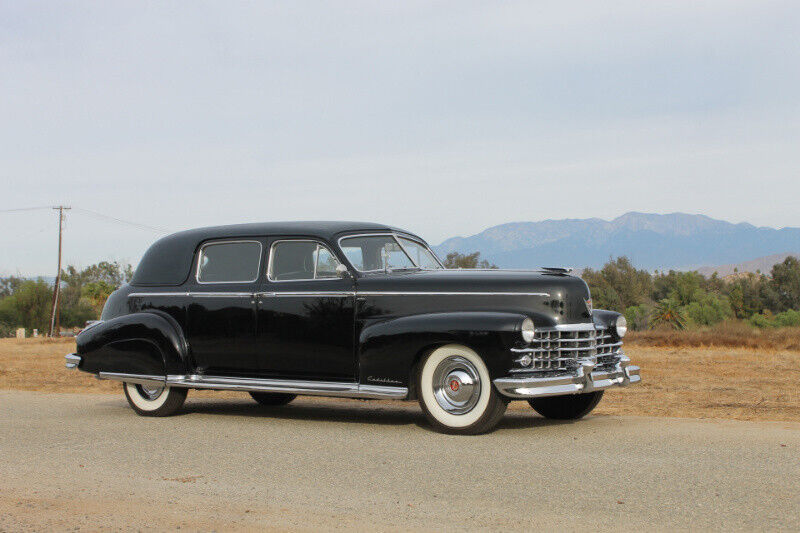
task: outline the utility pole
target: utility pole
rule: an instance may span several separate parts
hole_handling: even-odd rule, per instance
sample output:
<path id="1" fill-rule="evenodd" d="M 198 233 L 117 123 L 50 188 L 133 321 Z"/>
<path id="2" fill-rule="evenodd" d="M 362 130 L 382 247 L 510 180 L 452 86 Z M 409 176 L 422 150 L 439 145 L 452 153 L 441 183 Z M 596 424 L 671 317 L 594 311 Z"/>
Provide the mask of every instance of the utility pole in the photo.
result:
<path id="1" fill-rule="evenodd" d="M 62 205 L 52 208 L 59 211 L 59 227 L 58 250 L 58 266 L 54 289 L 50 328 L 49 335 L 51 337 L 55 336 L 60 337 L 60 317 L 59 308 L 60 284 L 62 265 L 62 246 L 63 224 L 65 216 L 64 211 L 71 208 Z"/>

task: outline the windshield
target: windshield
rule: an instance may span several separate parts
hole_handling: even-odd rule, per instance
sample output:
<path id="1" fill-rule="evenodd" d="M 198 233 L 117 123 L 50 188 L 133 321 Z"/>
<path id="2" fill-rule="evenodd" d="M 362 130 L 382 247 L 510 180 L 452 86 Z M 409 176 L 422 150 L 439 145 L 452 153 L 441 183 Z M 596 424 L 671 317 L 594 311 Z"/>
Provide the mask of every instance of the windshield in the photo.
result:
<path id="1" fill-rule="evenodd" d="M 424 269 L 437 269 L 442 268 L 431 252 L 424 245 L 403 237 L 399 240 L 393 235 L 371 235 L 365 236 L 344 237 L 340 241 L 340 246 L 344 254 L 356 269 L 363 272 L 419 268 Z M 416 247 L 410 248 L 411 243 Z"/>
<path id="2" fill-rule="evenodd" d="M 431 251 L 427 247 L 420 243 L 403 237 L 397 237 L 401 245 L 417 266 L 423 269 L 439 269 L 441 266 Z"/>

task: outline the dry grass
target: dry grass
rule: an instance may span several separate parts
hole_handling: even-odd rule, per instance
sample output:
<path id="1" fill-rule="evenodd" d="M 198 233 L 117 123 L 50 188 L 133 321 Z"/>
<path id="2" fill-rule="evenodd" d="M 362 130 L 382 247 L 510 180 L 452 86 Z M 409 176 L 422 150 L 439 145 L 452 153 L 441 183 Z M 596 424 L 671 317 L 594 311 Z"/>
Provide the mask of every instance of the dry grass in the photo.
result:
<path id="1" fill-rule="evenodd" d="M 697 346 L 668 346 L 674 337 L 646 337 L 645 342 L 639 334 L 625 351 L 642 370 L 642 383 L 623 390 L 613 390 L 606 394 L 597 411 L 601 414 L 757 420 L 800 421 L 800 350 L 775 349 L 771 348 L 724 347 L 718 339 L 705 343 L 697 341 Z M 119 383 L 97 380 L 85 373 L 65 370 L 63 356 L 75 349 L 73 339 L 54 340 L 38 339 L 0 339 L 0 388 L 56 392 L 121 393 Z M 210 397 L 241 396 L 241 393 L 194 392 L 190 395 Z M 790 345 L 778 336 L 768 340 L 776 346 Z M 525 403 L 515 402 L 511 408 L 525 408 Z M 658 340 L 667 346 L 649 346 Z"/>
<path id="2" fill-rule="evenodd" d="M 675 347 L 712 347 L 745 348 L 757 350 L 783 350 L 800 351 L 800 328 L 757 329 L 743 322 L 725 322 L 710 328 L 680 331 L 674 330 L 652 330 L 640 332 L 633 332 L 625 339 L 629 345 L 644 346 Z"/>

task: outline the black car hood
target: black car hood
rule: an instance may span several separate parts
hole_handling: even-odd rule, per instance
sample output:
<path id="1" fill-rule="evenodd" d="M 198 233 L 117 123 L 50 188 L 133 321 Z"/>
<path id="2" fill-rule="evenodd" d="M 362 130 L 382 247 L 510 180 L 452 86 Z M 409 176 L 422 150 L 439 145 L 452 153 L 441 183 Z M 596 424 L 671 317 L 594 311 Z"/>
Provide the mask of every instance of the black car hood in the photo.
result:
<path id="1" fill-rule="evenodd" d="M 360 276 L 357 281 L 357 292 L 392 293 L 403 292 L 426 293 L 466 293 L 495 293 L 498 297 L 486 302 L 487 307 L 494 306 L 503 307 L 502 302 L 503 297 L 519 293 L 533 295 L 535 303 L 531 303 L 533 309 L 539 312 L 554 313 L 566 312 L 561 319 L 570 322 L 578 322 L 591 321 L 586 301 L 590 298 L 589 289 L 585 282 L 577 277 L 565 274 L 533 271 L 449 269 L 428 271 L 410 271 L 368 274 Z"/>

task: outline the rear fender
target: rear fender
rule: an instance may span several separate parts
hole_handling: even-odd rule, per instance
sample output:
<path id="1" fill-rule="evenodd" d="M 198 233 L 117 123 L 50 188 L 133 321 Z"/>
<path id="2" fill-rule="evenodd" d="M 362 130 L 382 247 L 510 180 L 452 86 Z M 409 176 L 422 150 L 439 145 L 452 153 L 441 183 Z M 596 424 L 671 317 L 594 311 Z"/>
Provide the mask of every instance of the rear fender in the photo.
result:
<path id="1" fill-rule="evenodd" d="M 105 372 L 129 374 L 138 374 L 154 376 L 184 374 L 189 373 L 188 354 L 188 347 L 179 325 L 170 315 L 156 311 L 149 311 L 126 315 L 102 322 L 83 331 L 77 337 L 77 352 L 81 357 L 80 370 L 93 373 Z"/>
<path id="2" fill-rule="evenodd" d="M 367 325 L 361 332 L 359 338 L 359 360 L 360 382 L 366 384 L 410 387 L 412 381 L 411 370 L 425 353 L 438 346 L 454 343 L 470 347 L 482 357 L 492 377 L 504 375 L 510 366 L 510 349 L 519 339 L 520 326 L 526 315 L 514 313 L 496 312 L 450 312 L 424 314 L 400 317 Z"/>

